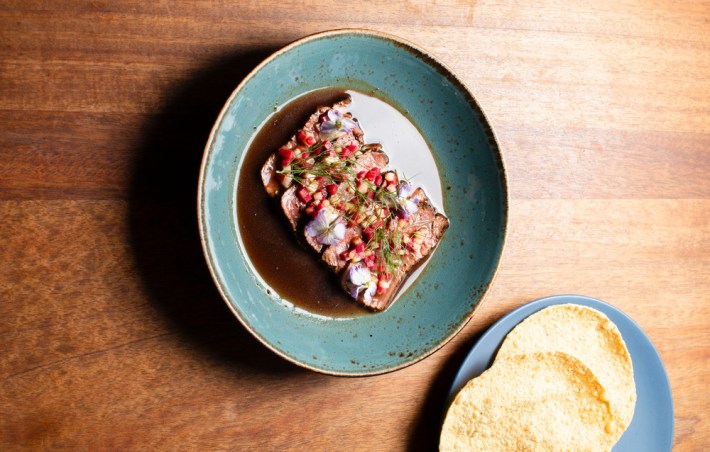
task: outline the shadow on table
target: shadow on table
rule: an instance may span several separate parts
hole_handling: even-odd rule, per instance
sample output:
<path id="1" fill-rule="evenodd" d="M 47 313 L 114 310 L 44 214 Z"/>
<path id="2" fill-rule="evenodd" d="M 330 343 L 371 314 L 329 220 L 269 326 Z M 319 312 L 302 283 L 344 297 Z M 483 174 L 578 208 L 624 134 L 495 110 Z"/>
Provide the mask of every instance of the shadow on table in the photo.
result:
<path id="1" fill-rule="evenodd" d="M 130 196 L 130 233 L 138 270 L 154 303 L 172 324 L 171 329 L 177 332 L 188 344 L 196 346 L 212 357 L 240 368 L 247 367 L 266 372 L 300 372 L 300 368 L 277 356 L 251 336 L 228 309 L 213 283 L 204 259 L 199 238 L 196 214 L 197 182 L 203 150 L 212 126 L 225 102 L 238 83 L 261 61 L 276 49 L 266 48 L 222 57 L 219 62 L 191 75 L 173 90 L 160 114 L 147 120 L 142 135 L 143 139 L 136 152 Z"/>
<path id="2" fill-rule="evenodd" d="M 449 391 L 460 368 L 471 349 L 472 345 L 477 341 L 480 336 L 479 334 L 459 347 L 447 361 L 429 389 L 423 406 L 414 424 L 413 433 L 409 439 L 408 450 L 413 451 L 438 451 L 439 439 L 444 418 L 444 410 L 448 408 Z"/>

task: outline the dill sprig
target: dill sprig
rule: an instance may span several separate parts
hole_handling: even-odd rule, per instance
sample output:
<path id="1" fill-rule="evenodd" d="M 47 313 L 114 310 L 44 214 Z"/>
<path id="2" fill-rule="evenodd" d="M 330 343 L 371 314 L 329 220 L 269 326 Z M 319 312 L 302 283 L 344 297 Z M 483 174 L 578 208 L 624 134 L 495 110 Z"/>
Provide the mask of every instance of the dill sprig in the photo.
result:
<path id="1" fill-rule="evenodd" d="M 339 156 L 338 160 L 331 162 L 327 162 L 324 160 L 330 156 L 328 152 L 315 153 L 324 146 L 324 141 L 319 141 L 313 145 L 308 147 L 299 158 L 291 161 L 287 170 L 282 169 L 275 172 L 283 176 L 290 176 L 296 182 L 302 185 L 305 180 L 305 175 L 311 174 L 315 177 L 324 177 L 331 183 L 337 183 L 343 180 L 350 180 L 355 174 L 351 167 L 356 163 L 356 158 L 350 156 L 343 158 Z M 308 161 L 312 159 L 312 163 Z"/>
<path id="2" fill-rule="evenodd" d="M 366 246 L 375 256 L 375 265 L 378 272 L 391 276 L 403 265 L 401 251 L 406 249 L 403 239 L 404 232 L 398 226 L 398 218 L 396 212 L 398 208 L 398 193 L 386 190 L 387 183 L 378 185 L 365 178 L 358 179 L 355 169 L 358 160 L 363 154 L 371 151 L 363 145 L 347 157 L 337 154 L 338 159 L 332 159 L 328 150 L 319 151 L 324 145 L 323 141 L 318 142 L 304 150 L 299 158 L 291 160 L 289 168 L 278 170 L 278 174 L 291 177 L 293 181 L 303 186 L 308 186 L 315 178 L 323 178 L 330 184 L 347 183 L 353 197 L 342 201 L 351 204 L 339 212 L 339 218 L 349 223 L 356 218 L 377 213 L 376 227 L 372 227 L 372 222 L 366 229 L 371 228 Z M 362 192 L 358 189 L 360 184 L 366 184 L 367 189 Z M 402 178 L 396 173 L 398 180 L 409 182 L 410 178 Z M 383 209 L 387 209 L 387 213 L 382 215 Z M 429 222 L 418 222 L 424 224 Z"/>
<path id="3" fill-rule="evenodd" d="M 403 263 L 399 252 L 402 248 L 402 232 L 398 229 L 392 229 L 383 227 L 375 230 L 372 240 L 368 245 L 368 248 L 372 249 L 378 257 L 379 265 L 378 270 L 383 273 L 392 276 Z"/>

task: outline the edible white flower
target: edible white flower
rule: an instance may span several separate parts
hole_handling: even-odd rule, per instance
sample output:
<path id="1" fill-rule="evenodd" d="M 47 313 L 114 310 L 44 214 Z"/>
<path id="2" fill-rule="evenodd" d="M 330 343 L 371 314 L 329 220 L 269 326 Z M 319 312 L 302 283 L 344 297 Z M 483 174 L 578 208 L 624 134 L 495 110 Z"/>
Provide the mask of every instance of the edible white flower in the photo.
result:
<path id="1" fill-rule="evenodd" d="M 361 264 L 354 265 L 351 265 L 349 271 L 349 278 L 352 288 L 350 292 L 351 297 L 357 299 L 362 291 L 365 301 L 370 302 L 372 301 L 372 297 L 376 292 L 377 286 L 369 269 L 365 266 Z"/>
<path id="2" fill-rule="evenodd" d="M 418 209 L 418 205 L 413 201 L 408 199 L 404 199 L 402 205 L 403 208 L 410 214 L 411 214 L 415 213 Z"/>
<path id="3" fill-rule="evenodd" d="M 414 213 L 419 209 L 417 203 L 408 198 L 412 195 L 414 191 L 414 187 L 407 182 L 403 181 L 398 185 L 398 195 L 395 202 L 399 208 L 403 210 L 407 216 Z"/>
<path id="4" fill-rule="evenodd" d="M 351 266 L 349 270 L 349 278 L 352 283 L 357 286 L 367 285 L 372 279 L 371 271 L 365 266 L 361 264 L 357 264 Z"/>
<path id="5" fill-rule="evenodd" d="M 364 300 L 368 303 L 372 301 L 372 298 L 375 294 L 377 290 L 377 284 L 373 281 L 368 285 L 367 289 L 363 292 L 364 296 Z"/>
<path id="6" fill-rule="evenodd" d="M 340 111 L 331 108 L 324 116 L 324 118 L 320 125 L 320 136 L 321 140 L 332 140 L 352 131 L 354 129 L 359 127 L 356 121 L 350 118 L 344 117 Z"/>
<path id="7" fill-rule="evenodd" d="M 398 196 L 403 198 L 407 198 L 412 195 L 414 191 L 414 187 L 406 181 L 403 181 L 399 183 L 398 188 Z"/>
<path id="8" fill-rule="evenodd" d="M 345 237 L 346 228 L 344 224 L 338 221 L 338 216 L 329 212 L 325 209 L 322 209 L 310 223 L 306 226 L 305 231 L 308 235 L 314 238 L 320 243 L 326 245 L 335 245 Z"/>

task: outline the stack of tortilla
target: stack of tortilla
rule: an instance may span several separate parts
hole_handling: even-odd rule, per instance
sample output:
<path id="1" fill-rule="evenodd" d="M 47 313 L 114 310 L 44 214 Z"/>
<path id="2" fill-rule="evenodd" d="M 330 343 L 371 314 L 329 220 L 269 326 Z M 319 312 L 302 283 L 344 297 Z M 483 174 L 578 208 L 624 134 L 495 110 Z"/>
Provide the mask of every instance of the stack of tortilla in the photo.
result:
<path id="1" fill-rule="evenodd" d="M 632 421 L 636 399 L 636 392 L 631 359 L 618 327 L 602 313 L 586 306 L 567 304 L 548 307 L 530 316 L 509 333 L 502 345 L 491 368 L 467 383 L 450 406 L 443 426 L 440 444 L 441 451 L 458 450 L 498 451 L 503 450 L 610 450 Z"/>

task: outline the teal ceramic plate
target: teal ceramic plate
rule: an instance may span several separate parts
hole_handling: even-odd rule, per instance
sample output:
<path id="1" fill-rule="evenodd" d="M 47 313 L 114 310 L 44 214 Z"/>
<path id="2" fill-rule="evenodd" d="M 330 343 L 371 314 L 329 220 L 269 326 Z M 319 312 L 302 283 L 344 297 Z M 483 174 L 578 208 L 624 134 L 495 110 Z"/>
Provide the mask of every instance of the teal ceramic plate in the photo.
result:
<path id="1" fill-rule="evenodd" d="M 479 375 L 491 365 L 499 347 L 507 334 L 519 323 L 534 313 L 548 306 L 569 303 L 588 306 L 604 313 L 616 324 L 623 337 L 631 356 L 637 393 L 637 400 L 632 422 L 613 448 L 613 452 L 638 451 L 670 451 L 673 442 L 674 420 L 674 412 L 669 381 L 661 359 L 650 340 L 638 325 L 622 311 L 602 301 L 588 297 L 576 295 L 559 295 L 539 299 L 522 306 L 512 311 L 490 327 L 476 343 L 462 365 L 454 381 L 449 397 L 450 402 L 462 387 L 471 379 Z"/>
<path id="2" fill-rule="evenodd" d="M 227 304 L 244 326 L 269 348 L 286 359 L 313 370 L 338 375 L 369 375 L 392 371 L 423 359 L 451 339 L 470 319 L 490 285 L 497 268 L 504 244 L 507 218 L 507 191 L 502 159 L 492 131 L 472 95 L 452 73 L 428 53 L 396 37 L 365 30 L 338 30 L 310 36 L 287 46 L 264 61 L 240 83 L 222 110 L 207 144 L 201 169 L 198 198 L 198 214 L 202 241 L 210 271 Z M 444 207 L 451 225 L 423 274 L 386 312 L 338 318 L 311 314 L 276 296 L 253 269 L 240 242 L 235 204 L 239 170 L 243 155 L 260 126 L 274 113 L 274 109 L 307 92 L 326 87 L 344 87 L 358 91 L 378 93 L 408 116 L 431 145 L 444 189 Z"/>

